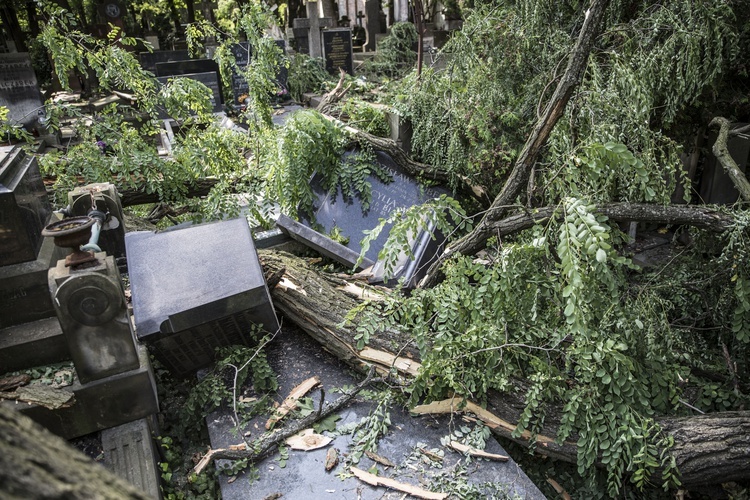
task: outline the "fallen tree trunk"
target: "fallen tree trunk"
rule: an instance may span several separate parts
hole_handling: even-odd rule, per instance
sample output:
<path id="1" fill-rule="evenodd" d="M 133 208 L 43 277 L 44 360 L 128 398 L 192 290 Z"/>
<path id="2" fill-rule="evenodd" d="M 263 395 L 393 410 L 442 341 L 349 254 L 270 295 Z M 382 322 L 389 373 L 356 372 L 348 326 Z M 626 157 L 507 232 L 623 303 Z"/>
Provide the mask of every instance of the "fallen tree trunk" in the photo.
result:
<path id="1" fill-rule="evenodd" d="M 340 278 L 324 274 L 307 266 L 303 259 L 279 252 L 260 251 L 263 266 L 270 271 L 286 269 L 284 280 L 271 291 L 275 307 L 314 338 L 327 350 L 354 368 L 363 371 L 372 363 L 385 372 L 407 365 L 412 370 L 419 366 L 419 353 L 410 338 L 401 332 L 381 331 L 370 337 L 368 347 L 381 353 L 380 359 L 389 360 L 375 364 L 373 356 L 365 356 L 356 347 L 355 332 L 342 326 L 347 313 L 358 303 L 358 299 L 346 292 L 346 282 Z M 672 451 L 682 475 L 681 479 L 685 485 L 715 484 L 750 479 L 750 411 L 706 415 L 696 417 L 663 419 L 658 422 L 675 438 L 675 445 Z M 503 393 L 492 391 L 488 394 L 488 404 L 486 410 L 475 408 L 475 414 L 492 428 L 494 434 L 529 447 L 531 436 L 514 437 L 512 433 L 525 406 L 526 383 L 518 379 L 516 390 Z M 536 452 L 557 459 L 575 463 L 577 458 L 576 442 L 554 443 L 561 416 L 561 408 L 549 407 L 544 427 L 536 439 Z M 399 370 L 402 377 L 410 376 L 409 370 Z"/>
<path id="2" fill-rule="evenodd" d="M 147 500 L 148 496 L 90 459 L 59 437 L 51 433 L 24 415 L 4 405 L 0 405 L 0 498 L 43 498 L 88 499 L 92 498 L 107 499 L 138 499 Z"/>

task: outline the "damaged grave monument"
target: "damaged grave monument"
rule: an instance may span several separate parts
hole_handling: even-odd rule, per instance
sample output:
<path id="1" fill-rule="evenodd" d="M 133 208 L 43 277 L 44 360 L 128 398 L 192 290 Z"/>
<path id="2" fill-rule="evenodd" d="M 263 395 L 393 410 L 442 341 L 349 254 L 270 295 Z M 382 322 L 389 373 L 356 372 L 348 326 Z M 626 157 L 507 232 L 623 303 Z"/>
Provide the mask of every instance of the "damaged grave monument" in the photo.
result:
<path id="1" fill-rule="evenodd" d="M 13 346 L 0 346 L 0 353 L 5 361 L 11 354 L 17 357 L 2 367 L 7 370 L 21 370 L 56 361 L 72 360 L 77 377 L 67 386 L 40 392 L 40 385 L 31 385 L 17 389 L 16 399 L 35 403 L 16 406 L 18 410 L 60 436 L 69 439 L 147 417 L 159 411 L 155 383 L 146 348 L 136 346 L 121 280 L 113 256 L 109 256 L 99 248 L 98 241 L 103 229 L 110 224 L 111 215 L 105 204 L 97 205 L 93 189 L 88 195 L 91 202 L 87 215 L 61 219 L 56 217 L 40 231 L 45 240 L 42 246 L 50 244 L 60 249 L 69 248 L 73 251 L 50 268 L 49 264 L 44 266 L 45 286 L 53 317 L 48 317 L 50 336 L 65 347 L 56 349 L 56 359 L 40 361 L 37 344 L 23 340 L 27 331 L 37 332 L 36 322 L 27 322 L 14 325 L 12 333 L 19 337 Z M 112 211 L 115 215 L 122 213 L 117 202 Z M 31 278 L 27 275 L 21 279 L 26 283 Z"/>
<path id="2" fill-rule="evenodd" d="M 360 244 L 365 235 L 364 231 L 373 229 L 381 218 L 387 218 L 393 210 L 420 204 L 449 192 L 442 188 L 424 186 L 404 172 L 387 153 L 378 151 L 375 156 L 379 166 L 389 174 L 392 181 L 385 183 L 372 174 L 368 179 L 372 187 L 372 198 L 368 209 L 364 211 L 361 199 L 345 200 L 340 188 L 332 198 L 323 187 L 321 179 L 317 174 L 311 182 L 315 197 L 313 214 L 300 214 L 301 223 L 297 223 L 287 217 L 282 216 L 277 221 L 277 225 L 292 238 L 345 265 L 354 266 L 362 248 Z M 412 244 L 413 260 L 406 255 L 401 256 L 389 283 L 403 279 L 405 287 L 414 287 L 423 275 L 444 239 L 439 233 L 432 239 L 429 228 L 420 232 Z M 378 260 L 378 254 L 383 249 L 390 229 L 386 228 L 376 240 L 372 241 L 365 255 L 365 265 L 370 264 L 374 282 L 383 281 L 383 265 Z M 350 241 L 345 247 L 325 236 L 335 230 Z M 313 228 L 323 228 L 321 232 L 311 233 Z"/>
<path id="3" fill-rule="evenodd" d="M 51 209 L 40 173 L 36 157 L 27 155 L 20 146 L 0 147 L 0 302 L 2 306 L 0 317 L 0 367 L 7 371 L 61 361 L 68 358 L 67 346 L 62 336 L 48 288 L 47 275 L 48 269 L 65 254 L 49 240 L 41 236 L 41 231 L 54 216 Z"/>
<path id="4" fill-rule="evenodd" d="M 243 218 L 229 220 L 180 228 L 159 233 L 145 232 L 130 232 L 125 237 L 137 338 L 150 348 L 158 360 L 177 375 L 186 375 L 213 362 L 215 347 L 239 344 L 250 345 L 254 342 L 253 327 L 258 326 L 269 333 L 278 330 L 278 323 L 247 221 Z"/>

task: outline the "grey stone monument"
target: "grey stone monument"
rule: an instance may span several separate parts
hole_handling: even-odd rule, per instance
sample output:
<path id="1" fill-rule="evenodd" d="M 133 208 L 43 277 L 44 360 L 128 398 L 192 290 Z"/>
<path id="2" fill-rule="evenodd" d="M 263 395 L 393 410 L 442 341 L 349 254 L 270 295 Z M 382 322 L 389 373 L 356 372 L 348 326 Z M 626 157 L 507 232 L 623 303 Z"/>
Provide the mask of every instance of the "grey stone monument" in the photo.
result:
<path id="1" fill-rule="evenodd" d="M 40 114 L 43 113 L 43 104 L 36 76 L 28 53 L 8 53 L 0 55 L 0 105 L 9 108 L 9 117 L 11 124 L 21 125 L 30 130 L 37 127 Z"/>
<path id="2" fill-rule="evenodd" d="M 323 51 L 321 35 L 321 29 L 334 26 L 334 19 L 320 16 L 318 1 L 308 1 L 306 5 L 307 13 L 308 18 L 300 19 L 293 19 L 294 34 L 296 39 L 304 34 L 303 30 L 307 29 L 308 47 L 310 57 L 319 58 L 323 58 Z"/>
<path id="3" fill-rule="evenodd" d="M 143 232 L 128 233 L 125 237 L 137 338 L 149 346 L 159 360 L 177 375 L 187 374 L 213 361 L 215 347 L 237 344 L 253 344 L 252 325 L 261 325 L 264 330 L 274 333 L 279 327 L 247 221 L 243 218 L 218 222 L 191 226 L 159 233 Z"/>

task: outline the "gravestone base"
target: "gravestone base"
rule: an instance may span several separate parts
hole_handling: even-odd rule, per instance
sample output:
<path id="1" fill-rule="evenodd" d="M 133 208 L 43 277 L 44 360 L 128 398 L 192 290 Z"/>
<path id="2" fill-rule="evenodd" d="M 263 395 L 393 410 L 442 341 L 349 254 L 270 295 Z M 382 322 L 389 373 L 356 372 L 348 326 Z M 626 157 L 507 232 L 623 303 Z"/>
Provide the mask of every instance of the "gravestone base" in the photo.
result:
<path id="1" fill-rule="evenodd" d="M 57 261 L 65 258 L 66 250 L 55 246 L 52 238 L 45 238 L 36 260 L 0 267 L 0 301 L 3 305 L 3 312 L 0 316 L 0 338 L 4 328 L 56 316 L 49 291 L 47 277 L 48 269 Z"/>
<path id="2" fill-rule="evenodd" d="M 4 372 L 11 372 L 37 366 L 55 363 L 70 359 L 68 346 L 60 325 L 56 317 L 44 319 L 10 327 L 0 330 L 0 369 Z"/>
<path id="3" fill-rule="evenodd" d="M 140 368 L 82 385 L 77 382 L 63 389 L 74 394 L 75 401 L 70 407 L 51 410 L 38 405 L 20 405 L 13 401 L 0 402 L 19 411 L 54 433 L 66 439 L 71 439 L 146 417 L 158 412 L 158 402 L 155 382 L 147 350 L 140 345 L 138 351 L 140 363 Z"/>
<path id="4" fill-rule="evenodd" d="M 156 447 L 152 435 L 154 431 L 150 422 L 153 419 L 143 418 L 101 431 L 101 439 L 104 456 L 104 465 L 114 473 L 147 494 L 149 498 L 156 499 L 161 498 L 159 470 L 157 464 L 159 460 Z"/>

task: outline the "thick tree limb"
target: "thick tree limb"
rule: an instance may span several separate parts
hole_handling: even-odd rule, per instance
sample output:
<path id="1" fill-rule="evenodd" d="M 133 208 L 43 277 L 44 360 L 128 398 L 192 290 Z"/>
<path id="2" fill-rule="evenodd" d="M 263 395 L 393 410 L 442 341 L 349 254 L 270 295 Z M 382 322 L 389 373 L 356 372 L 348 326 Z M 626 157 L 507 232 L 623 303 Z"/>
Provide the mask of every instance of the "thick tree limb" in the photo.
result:
<path id="1" fill-rule="evenodd" d="M 279 252 L 259 251 L 264 268 L 272 271 L 283 267 L 288 270 L 285 278 L 295 283 L 293 288 L 276 287 L 271 292 L 275 307 L 304 330 L 327 350 L 361 372 L 368 365 L 356 348 L 355 332 L 341 326 L 347 312 L 359 302 L 336 288 L 341 285 L 341 279 L 329 277 L 309 268 L 303 259 Z M 750 411 L 712 414 L 698 417 L 659 419 L 659 423 L 676 441 L 672 451 L 682 475 L 682 483 L 689 485 L 713 484 L 750 479 Z M 487 394 L 487 407 L 478 411 L 482 420 L 487 421 L 495 434 L 527 446 L 531 445 L 529 433 L 515 438 L 512 432 L 525 406 L 525 395 L 529 386 L 522 380 L 515 380 L 515 389 L 502 393 L 491 391 Z M 550 437 L 536 440 L 536 451 L 545 456 L 575 463 L 577 458 L 576 442 L 555 443 L 552 438 L 556 436 L 562 413 L 561 406 L 548 407 L 543 427 L 538 435 Z M 407 358 L 419 363 L 419 353 L 407 335 L 392 331 L 379 331 L 370 337 L 369 348 L 392 353 L 393 358 Z M 406 378 L 410 375 L 405 370 L 399 373 Z M 399 369 L 394 362 L 393 369 Z"/>
<path id="2" fill-rule="evenodd" d="M 0 405 L 0 497 L 9 499 L 22 498 L 99 499 L 148 499 L 147 495 L 113 474 L 72 447 L 61 438 L 51 433 L 24 415 L 4 405 Z"/>
<path id="3" fill-rule="evenodd" d="M 618 221 L 652 222 L 663 224 L 672 224 L 689 225 L 717 232 L 727 231 L 732 225 L 734 221 L 732 216 L 704 206 L 674 205 L 661 206 L 663 205 L 631 203 L 610 203 L 597 206 L 595 210 L 613 220 Z M 493 235 L 501 237 L 516 233 L 544 222 L 556 215 L 557 207 L 544 207 L 509 216 L 504 219 L 492 222 L 489 227 Z"/>
<path id="4" fill-rule="evenodd" d="M 566 70 L 559 82 L 553 95 L 531 133 L 514 167 L 500 192 L 483 218 L 473 231 L 449 246 L 430 267 L 425 277 L 420 284 L 421 287 L 434 286 L 439 280 L 441 266 L 455 254 L 469 255 L 479 251 L 493 233 L 491 227 L 494 222 L 503 218 L 507 213 L 507 207 L 511 206 L 526 185 L 531 171 L 558 120 L 563 114 L 568 101 L 583 77 L 592 46 L 601 29 L 602 19 L 609 0 L 593 0 L 574 48 L 571 53 Z"/>
<path id="5" fill-rule="evenodd" d="M 727 142 L 730 135 L 730 122 L 726 119 L 722 117 L 715 117 L 710 123 L 710 127 L 719 127 L 719 131 L 717 139 L 712 149 L 714 154 L 740 194 L 741 199 L 746 202 L 750 201 L 750 183 L 730 154 L 728 149 Z"/>

